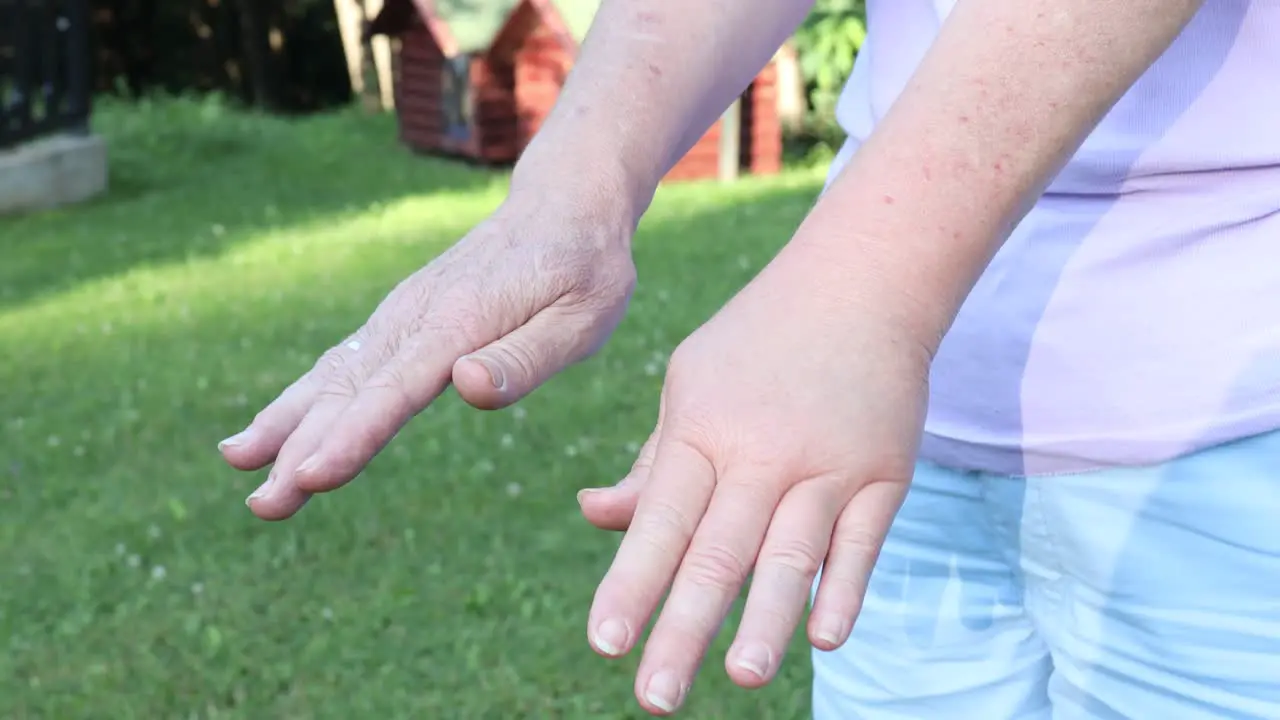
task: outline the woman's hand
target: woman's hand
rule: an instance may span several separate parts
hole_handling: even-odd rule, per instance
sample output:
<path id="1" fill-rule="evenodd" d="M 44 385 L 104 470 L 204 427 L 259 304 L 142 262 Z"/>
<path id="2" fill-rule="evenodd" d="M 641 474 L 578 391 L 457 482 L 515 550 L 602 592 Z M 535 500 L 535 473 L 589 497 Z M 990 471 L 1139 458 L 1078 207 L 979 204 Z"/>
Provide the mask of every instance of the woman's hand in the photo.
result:
<path id="1" fill-rule="evenodd" d="M 647 711 L 660 714 L 674 711 L 685 700 L 699 664 L 750 572 L 753 578 L 742 621 L 725 663 L 729 674 L 742 687 L 758 687 L 772 680 L 805 607 L 819 566 L 824 567 L 807 634 L 816 647 L 833 650 L 848 638 L 881 544 L 907 489 L 922 426 L 931 349 L 892 319 L 904 298 L 872 297 L 849 280 L 866 274 L 849 272 L 822 252 L 793 243 L 763 273 L 673 353 L 667 373 L 657 427 L 629 476 L 613 488 L 584 491 L 579 497 L 585 517 L 604 529 L 627 529 L 614 561 L 599 587 L 589 617 L 589 639 L 599 653 L 615 657 L 632 650 L 668 588 L 670 593 L 646 644 L 636 680 L 636 694 Z"/>
<path id="2" fill-rule="evenodd" d="M 500 408 L 515 402 L 569 364 L 585 358 L 600 347 L 622 318 L 636 279 L 629 246 L 638 214 L 603 185 L 575 193 L 564 178 L 552 185 L 533 183 L 528 191 L 515 184 L 505 204 L 448 251 L 396 287 L 362 327 L 324 353 L 315 366 L 260 412 L 245 430 L 219 445 L 226 461 L 238 469 L 251 470 L 275 463 L 266 483 L 249 497 L 247 504 L 262 519 L 277 520 L 292 516 L 312 494 L 336 489 L 352 479 L 410 418 L 425 408 L 452 382 L 464 400 L 479 408 Z"/>

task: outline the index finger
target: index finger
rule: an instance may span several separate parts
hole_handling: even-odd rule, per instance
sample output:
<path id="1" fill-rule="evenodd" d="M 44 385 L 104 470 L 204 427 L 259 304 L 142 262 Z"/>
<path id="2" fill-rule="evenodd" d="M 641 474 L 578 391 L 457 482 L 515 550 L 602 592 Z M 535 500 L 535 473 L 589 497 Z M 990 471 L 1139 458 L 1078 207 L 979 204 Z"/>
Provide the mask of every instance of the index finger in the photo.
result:
<path id="1" fill-rule="evenodd" d="M 648 484 L 638 502 L 634 516 L 611 565 L 596 592 L 589 619 L 590 644 L 601 654 L 614 657 L 624 655 L 635 645 L 639 632 L 652 616 L 678 568 L 713 494 L 716 480 L 714 467 L 701 452 L 668 432 L 659 438 Z"/>
<path id="2" fill-rule="evenodd" d="M 398 353 L 371 375 L 358 390 L 352 401 L 324 432 L 313 454 L 298 467 L 295 483 L 308 493 L 326 492 L 336 489 L 353 479 L 398 432 L 412 418 L 443 392 L 450 380 L 453 363 L 471 349 L 460 333 L 446 332 L 438 335 L 421 333 L 402 343 Z"/>
<path id="3" fill-rule="evenodd" d="M 682 705 L 710 644 L 722 628 L 728 612 L 754 564 L 781 490 L 770 468 L 744 464 L 728 469 L 717 481 L 712 500 L 682 560 L 660 616 L 652 628 L 636 678 L 636 695 L 647 705 L 664 712 L 673 712 Z M 764 684 L 777 653 L 762 645 L 740 654 L 739 660 L 748 662 L 753 684 Z"/>

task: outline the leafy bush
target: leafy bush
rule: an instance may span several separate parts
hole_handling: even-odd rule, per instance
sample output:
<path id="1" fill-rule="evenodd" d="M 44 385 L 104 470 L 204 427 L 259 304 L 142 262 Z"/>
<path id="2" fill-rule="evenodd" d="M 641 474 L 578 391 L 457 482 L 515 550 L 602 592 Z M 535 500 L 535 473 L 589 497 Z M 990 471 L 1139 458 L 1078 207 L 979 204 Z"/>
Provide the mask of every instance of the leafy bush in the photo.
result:
<path id="1" fill-rule="evenodd" d="M 809 116 L 805 124 L 803 144 L 809 146 L 809 152 L 825 157 L 835 151 L 843 140 L 843 133 L 835 122 L 834 113 L 839 94 L 851 72 L 857 54 L 866 38 L 865 0 L 817 0 L 816 6 L 794 36 L 808 96 Z"/>

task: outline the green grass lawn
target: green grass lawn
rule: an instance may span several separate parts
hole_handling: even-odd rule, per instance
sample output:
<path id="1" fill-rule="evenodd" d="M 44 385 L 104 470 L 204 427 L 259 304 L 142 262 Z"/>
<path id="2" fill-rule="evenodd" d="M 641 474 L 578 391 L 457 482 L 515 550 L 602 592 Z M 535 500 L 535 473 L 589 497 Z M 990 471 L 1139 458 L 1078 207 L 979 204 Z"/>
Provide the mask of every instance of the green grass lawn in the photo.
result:
<path id="1" fill-rule="evenodd" d="M 641 279 L 628 318 L 603 353 L 557 378 L 515 408 L 489 414 L 471 410 L 450 393 L 406 428 L 356 484 L 313 502 L 291 523 L 254 521 L 241 501 L 262 478 L 224 467 L 214 448 L 330 346 L 359 324 L 392 285 L 451 243 L 501 200 L 505 174 L 409 155 L 396 145 L 393 119 L 349 112 L 297 121 L 242 116 L 214 103 L 169 101 L 136 108 L 106 105 L 96 123 L 111 146 L 113 190 L 107 198 L 72 209 L 0 221 L 0 718 L 267 718 L 640 718 L 631 694 L 635 657 L 611 663 L 592 654 L 585 641 L 585 612 L 619 538 L 591 529 L 578 515 L 574 492 L 620 478 L 652 424 L 666 355 L 772 256 L 816 195 L 821 177 L 808 170 L 727 187 L 689 185 L 666 188 L 641 228 L 635 251 Z M 733 688 L 722 670 L 727 631 L 709 659 L 684 716 L 699 718 L 800 718 L 808 713 L 808 649 L 798 641 L 777 683 L 758 693 Z"/>

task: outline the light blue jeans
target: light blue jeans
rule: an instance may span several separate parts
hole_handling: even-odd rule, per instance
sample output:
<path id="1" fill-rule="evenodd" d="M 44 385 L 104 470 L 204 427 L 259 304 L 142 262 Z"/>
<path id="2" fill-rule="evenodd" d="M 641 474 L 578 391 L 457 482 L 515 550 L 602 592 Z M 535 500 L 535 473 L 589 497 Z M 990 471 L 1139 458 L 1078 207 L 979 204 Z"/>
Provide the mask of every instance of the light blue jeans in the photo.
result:
<path id="1" fill-rule="evenodd" d="M 1157 467 L 1116 469 L 1071 475 L 1023 478 L 957 471 L 922 463 L 888 538 L 850 641 L 836 652 L 815 652 L 814 720 L 1280 720 L 1280 432 L 1219 446 Z"/>

